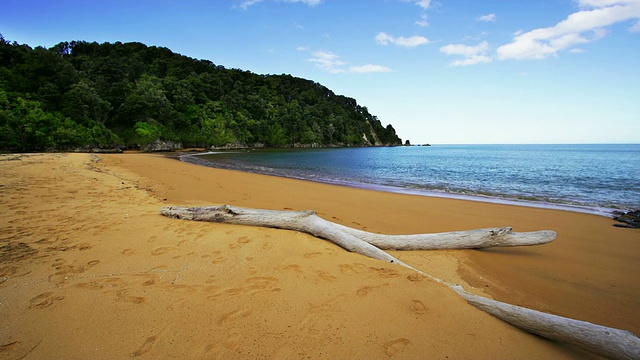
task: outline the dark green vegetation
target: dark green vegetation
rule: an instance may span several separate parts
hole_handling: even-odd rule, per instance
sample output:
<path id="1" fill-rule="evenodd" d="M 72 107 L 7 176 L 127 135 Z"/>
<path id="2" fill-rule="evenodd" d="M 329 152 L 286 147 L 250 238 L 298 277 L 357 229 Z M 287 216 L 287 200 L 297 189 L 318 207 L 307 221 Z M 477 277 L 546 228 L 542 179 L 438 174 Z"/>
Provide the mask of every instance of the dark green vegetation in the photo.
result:
<path id="1" fill-rule="evenodd" d="M 228 69 L 205 60 L 197 60 L 174 53 L 168 49 L 136 43 L 63 42 L 49 49 L 8 42 L 0 34 L 0 149 L 18 151 L 64 150 L 126 146 L 130 148 L 144 147 L 158 139 L 179 143 L 184 147 L 200 147 L 221 146 L 228 144 L 275 147 L 300 146 L 335 146 L 402 145 L 392 126 L 383 127 L 379 120 L 353 99 L 338 95 L 318 83 L 288 75 L 260 75 L 236 69 Z"/>

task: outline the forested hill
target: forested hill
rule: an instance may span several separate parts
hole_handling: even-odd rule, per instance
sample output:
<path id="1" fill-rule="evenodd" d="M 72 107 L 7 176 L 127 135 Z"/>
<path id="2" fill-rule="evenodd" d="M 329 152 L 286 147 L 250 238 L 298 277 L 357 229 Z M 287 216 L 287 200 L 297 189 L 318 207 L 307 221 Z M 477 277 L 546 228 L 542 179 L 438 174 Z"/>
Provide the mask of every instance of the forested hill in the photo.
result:
<path id="1" fill-rule="evenodd" d="M 380 121 L 352 98 L 338 95 L 319 83 L 287 75 L 260 75 L 236 69 L 229 69 L 206 60 L 198 60 L 174 53 L 170 49 L 135 43 L 91 43 L 82 41 L 64 42 L 48 49 L 20 44 L 6 40 L 0 36 L 0 149 L 18 151 L 64 150 L 95 147 L 107 148 L 121 146 L 141 148 L 159 139 L 179 143 L 184 147 L 217 147 L 229 144 L 266 147 L 396 145 L 402 144 L 392 125 L 383 127 Z"/>

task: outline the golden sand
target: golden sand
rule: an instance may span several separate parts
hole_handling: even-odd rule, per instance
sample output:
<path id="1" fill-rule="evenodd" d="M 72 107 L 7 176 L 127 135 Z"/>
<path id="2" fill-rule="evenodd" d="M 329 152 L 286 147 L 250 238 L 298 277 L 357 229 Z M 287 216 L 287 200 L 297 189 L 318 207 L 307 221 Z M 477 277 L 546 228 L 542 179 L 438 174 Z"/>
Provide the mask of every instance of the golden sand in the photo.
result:
<path id="1" fill-rule="evenodd" d="M 161 206 L 226 204 L 269 209 L 312 209 L 328 220 L 369 231 L 389 233 L 417 233 L 511 226 L 517 231 L 552 229 L 560 234 L 554 243 L 536 247 L 467 251 L 427 251 L 393 252 L 394 256 L 434 276 L 464 286 L 477 294 L 544 311 L 640 333 L 640 231 L 614 228 L 609 218 L 570 212 L 380 192 L 201 167 L 156 155 L 29 154 L 0 155 L 0 359 L 118 359 L 136 357 L 151 359 L 579 359 L 590 355 L 524 332 L 470 306 L 450 289 L 400 266 L 349 253 L 326 241 L 292 231 L 166 219 L 158 213 Z"/>

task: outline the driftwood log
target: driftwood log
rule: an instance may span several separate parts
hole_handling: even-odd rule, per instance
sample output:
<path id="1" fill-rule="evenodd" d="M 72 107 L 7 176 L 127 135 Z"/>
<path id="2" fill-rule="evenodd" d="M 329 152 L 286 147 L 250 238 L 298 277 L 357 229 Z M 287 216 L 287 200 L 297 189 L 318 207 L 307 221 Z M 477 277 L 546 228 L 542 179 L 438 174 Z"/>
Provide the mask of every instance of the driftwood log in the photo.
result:
<path id="1" fill-rule="evenodd" d="M 590 352 L 613 359 L 640 359 L 640 339 L 631 332 L 602 326 L 586 322 L 549 314 L 478 296 L 468 292 L 458 285 L 450 284 L 411 266 L 384 251 L 383 249 L 400 250 L 471 249 L 506 246 L 526 246 L 543 244 L 553 241 L 556 237 L 556 233 L 550 230 L 520 233 L 513 232 L 510 227 L 430 234 L 404 235 L 381 235 L 351 228 L 325 220 L 312 211 L 288 211 L 253 209 L 224 205 L 205 207 L 163 207 L 160 212 L 166 216 L 180 219 L 266 227 L 293 230 L 307 233 L 320 238 L 328 240 L 349 251 L 377 259 L 405 266 L 451 288 L 474 306 L 496 317 L 521 329 L 549 339 L 573 345 Z"/>

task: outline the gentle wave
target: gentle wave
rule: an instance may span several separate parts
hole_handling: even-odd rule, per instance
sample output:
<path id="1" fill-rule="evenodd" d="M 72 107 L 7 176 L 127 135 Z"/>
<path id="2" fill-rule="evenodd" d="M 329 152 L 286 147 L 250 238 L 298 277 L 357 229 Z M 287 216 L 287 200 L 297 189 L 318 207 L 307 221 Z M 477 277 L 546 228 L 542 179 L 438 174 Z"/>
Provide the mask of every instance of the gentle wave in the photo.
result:
<path id="1" fill-rule="evenodd" d="M 183 155 L 181 160 L 202 165 L 348 186 L 370 188 L 384 191 L 466 199 L 559 209 L 607 215 L 614 211 L 640 208 L 640 145 L 450 145 L 448 146 L 378 148 L 313 149 L 295 150 L 267 150 Z"/>

